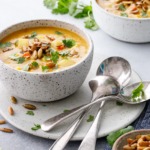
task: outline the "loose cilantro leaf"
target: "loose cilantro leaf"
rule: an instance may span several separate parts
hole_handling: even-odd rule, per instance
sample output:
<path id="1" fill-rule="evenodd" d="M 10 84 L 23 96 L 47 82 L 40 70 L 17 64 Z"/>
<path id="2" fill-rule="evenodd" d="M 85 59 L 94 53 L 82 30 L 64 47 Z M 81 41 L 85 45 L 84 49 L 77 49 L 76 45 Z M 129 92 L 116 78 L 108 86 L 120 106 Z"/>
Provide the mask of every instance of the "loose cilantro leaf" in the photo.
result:
<path id="1" fill-rule="evenodd" d="M 56 64 L 59 58 L 59 53 L 56 51 L 52 51 L 51 53 L 51 57 L 50 57 L 52 61 Z"/>
<path id="2" fill-rule="evenodd" d="M 144 97 L 145 93 L 144 95 L 144 89 L 143 91 L 144 86 L 142 82 L 141 82 L 138 87 L 133 90 L 132 93 L 132 100 L 135 101 L 139 100 Z"/>
<path id="3" fill-rule="evenodd" d="M 58 35 L 62 35 L 63 33 L 59 31 L 56 31 L 54 32 Z"/>
<path id="4" fill-rule="evenodd" d="M 36 32 L 32 32 L 30 38 L 34 38 L 38 35 L 37 34 Z"/>
<path id="5" fill-rule="evenodd" d="M 127 10 L 126 9 L 124 4 L 120 4 L 119 6 L 119 10 L 123 11 Z"/>
<path id="6" fill-rule="evenodd" d="M 67 50 L 59 52 L 59 55 L 63 56 L 61 57 L 68 56 L 70 53 L 70 51 Z"/>
<path id="7" fill-rule="evenodd" d="M 34 116 L 34 112 L 32 111 L 27 111 L 26 114 L 33 116 Z"/>
<path id="8" fill-rule="evenodd" d="M 0 41 L 0 48 L 4 48 L 9 47 L 13 44 L 11 42 L 1 43 Z"/>
<path id="9" fill-rule="evenodd" d="M 76 43 L 73 39 L 66 39 L 64 40 L 63 41 L 64 45 L 69 48 L 73 47 Z"/>
<path id="10" fill-rule="evenodd" d="M 31 63 L 31 64 L 33 68 L 38 68 L 39 66 L 39 64 L 35 61 Z"/>
<path id="11" fill-rule="evenodd" d="M 117 131 L 113 132 L 112 132 L 107 136 L 107 140 L 108 144 L 112 147 L 115 141 L 122 135 L 135 129 L 131 126 L 126 127 L 128 128 L 121 129 Z"/>
<path id="12" fill-rule="evenodd" d="M 142 10 L 141 16 L 143 17 L 147 17 L 147 12 L 146 12 Z"/>
<path id="13" fill-rule="evenodd" d="M 90 115 L 89 114 L 89 119 L 88 117 L 87 122 L 92 122 L 94 120 L 94 116 Z"/>
<path id="14" fill-rule="evenodd" d="M 30 128 L 35 131 L 41 129 L 41 125 L 37 124 L 34 124 L 34 127 Z"/>
<path id="15" fill-rule="evenodd" d="M 49 71 L 49 67 L 47 66 L 42 66 L 42 71 L 44 72 L 48 72 Z"/>
<path id="16" fill-rule="evenodd" d="M 54 8 L 57 2 L 57 0 L 44 0 L 43 2 L 46 7 L 51 9 Z"/>
<path id="17" fill-rule="evenodd" d="M 90 29 L 94 31 L 99 29 L 99 27 L 95 21 L 93 17 L 93 16 L 89 15 L 85 20 L 84 22 L 85 24 L 85 28 L 86 28 Z"/>
<path id="18" fill-rule="evenodd" d="M 128 17 L 128 14 L 126 13 L 121 13 L 120 15 L 124 17 Z"/>
<path id="19" fill-rule="evenodd" d="M 25 58 L 24 57 L 20 57 L 16 59 L 16 60 L 18 64 L 22 64 L 25 60 Z"/>
<path id="20" fill-rule="evenodd" d="M 70 110 L 66 109 L 62 112 L 66 113 L 69 112 L 69 111 Z"/>

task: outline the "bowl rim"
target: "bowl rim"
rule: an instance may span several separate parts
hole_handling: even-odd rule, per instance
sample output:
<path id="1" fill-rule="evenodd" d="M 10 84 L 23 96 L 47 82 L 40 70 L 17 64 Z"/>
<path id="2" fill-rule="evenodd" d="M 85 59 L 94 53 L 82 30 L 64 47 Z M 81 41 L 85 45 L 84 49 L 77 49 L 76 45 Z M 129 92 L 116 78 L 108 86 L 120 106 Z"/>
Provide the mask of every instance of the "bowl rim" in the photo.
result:
<path id="1" fill-rule="evenodd" d="M 77 29 L 77 30 L 82 32 L 85 36 L 87 39 L 86 41 L 88 44 L 89 45 L 88 52 L 85 57 L 84 56 L 82 60 L 77 63 L 72 66 L 70 66 L 64 69 L 58 71 L 50 72 L 28 72 L 21 70 L 16 70 L 16 69 L 11 67 L 5 63 L 1 60 L 0 61 L 3 64 L 8 68 L 17 72 L 25 74 L 36 75 L 50 75 L 54 74 L 63 73 L 69 70 L 71 70 L 78 67 L 80 65 L 85 62 L 87 58 L 88 58 L 91 54 L 93 58 L 93 53 L 94 45 L 92 39 L 89 35 L 85 30 L 80 28 L 73 24 L 63 21 L 62 21 L 55 19 L 31 19 L 33 20 L 29 20 L 16 23 L 9 26 L 1 31 L 0 32 L 1 35 L 4 31 L 5 32 L 11 28 L 19 25 L 28 23 L 33 22 L 38 22 L 47 21 L 47 22 L 51 21 L 56 22 L 60 24 L 62 24 L 62 26 L 57 28 L 61 28 L 66 30 L 68 30 L 64 28 L 64 25 L 68 25 L 72 26 L 72 27 Z M 73 32 L 78 35 L 84 39 L 86 39 L 80 35 L 79 34 L 74 32 L 75 31 L 71 31 L 69 32 Z M 34 28 L 34 26 L 32 27 L 26 27 L 29 28 Z M 18 31 L 20 30 L 16 30 L 15 32 Z M 7 36 L 10 34 L 6 35 Z M 37 25 L 36 27 L 38 27 Z M 44 27 L 43 25 L 42 27 Z M 50 25 L 49 27 L 51 27 Z M 21 30 L 23 29 L 19 29 Z M 40 25 L 39 26 L 40 28 Z"/>
<path id="2" fill-rule="evenodd" d="M 129 132 L 125 134 L 124 134 L 117 139 L 114 144 L 112 148 L 112 150 L 116 150 L 116 147 L 119 142 L 122 138 L 126 138 L 124 137 L 134 133 L 140 134 L 142 132 L 150 132 L 150 129 L 136 129 L 134 130 Z"/>
<path id="3" fill-rule="evenodd" d="M 98 8 L 105 13 L 113 17 L 116 17 L 120 19 L 127 20 L 141 21 L 149 21 L 150 19 L 150 18 L 133 18 L 125 17 L 114 14 L 107 11 L 103 8 L 97 3 L 97 0 L 92 0 L 92 3 L 95 3 L 96 7 Z"/>

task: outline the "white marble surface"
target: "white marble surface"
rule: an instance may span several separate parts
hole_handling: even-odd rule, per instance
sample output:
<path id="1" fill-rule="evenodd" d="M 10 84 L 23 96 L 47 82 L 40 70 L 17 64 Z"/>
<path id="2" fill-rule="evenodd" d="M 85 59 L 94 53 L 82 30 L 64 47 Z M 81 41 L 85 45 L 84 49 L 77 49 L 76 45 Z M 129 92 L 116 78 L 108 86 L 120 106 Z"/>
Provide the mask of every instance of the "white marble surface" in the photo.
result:
<path id="1" fill-rule="evenodd" d="M 150 58 L 150 43 L 144 44 L 133 44 L 121 42 L 110 37 L 102 31 L 100 30 L 95 32 L 87 30 L 87 31 L 91 36 L 93 40 L 95 47 L 95 55 L 101 55 L 106 58 L 106 57 L 113 56 L 119 56 L 123 57 L 128 60 L 131 64 L 133 69 L 137 71 L 139 73 L 143 80 L 150 80 L 150 70 L 149 72 L 150 61 L 149 56 Z M 78 26 L 83 28 L 83 21 L 74 19 L 70 17 L 67 15 L 51 15 L 50 10 L 46 9 L 43 5 L 43 0 L 0 0 L 0 31 L 9 26 L 15 23 L 16 23 L 27 20 L 36 19 L 57 19 L 68 22 L 73 23 Z M 32 136 L 17 129 L 12 127 L 12 126 L 8 124 L 6 125 L 12 128 L 13 128 L 15 133 L 13 134 L 8 134 L 0 132 L 0 147 L 4 150 L 47 150 L 52 143 L 54 141 L 40 138 Z M 77 148 L 79 144 L 79 142 L 70 142 L 68 146 L 67 145 L 66 150 L 77 150 Z M 103 146 L 102 141 L 99 140 L 97 144 L 97 148 L 96 149 L 100 150 L 104 150 Z M 2 118 L 0 115 L 0 119 Z"/>

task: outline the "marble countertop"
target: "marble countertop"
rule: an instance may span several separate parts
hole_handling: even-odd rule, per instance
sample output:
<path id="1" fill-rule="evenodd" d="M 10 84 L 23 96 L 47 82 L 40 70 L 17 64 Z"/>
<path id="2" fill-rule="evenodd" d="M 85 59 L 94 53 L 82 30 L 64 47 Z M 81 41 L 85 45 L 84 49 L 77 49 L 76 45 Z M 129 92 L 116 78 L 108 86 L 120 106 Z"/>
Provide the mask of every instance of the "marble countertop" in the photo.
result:
<path id="1" fill-rule="evenodd" d="M 133 69 L 136 70 L 143 80 L 150 80 L 150 73 L 149 69 L 150 63 L 150 43 L 144 44 L 137 44 L 125 43 L 117 40 L 110 37 L 101 30 L 96 31 L 92 31 L 85 29 L 91 36 L 94 43 L 94 55 L 100 55 L 105 58 L 112 56 L 119 56 L 123 57 L 128 60 L 131 64 Z M 0 7 L 0 31 L 13 24 L 27 20 L 38 19 L 55 19 L 64 21 L 71 23 L 73 22 L 75 25 L 80 27 L 84 29 L 83 20 L 78 20 L 71 17 L 67 15 L 52 15 L 48 9 L 43 6 L 43 0 L 6 0 L 1 0 Z M 49 140 L 40 138 L 21 131 L 17 129 L 9 124 L 5 125 L 11 128 L 14 130 L 14 134 L 8 134 L 0 132 L 0 149 L 5 150 L 47 150 L 53 142 L 53 140 Z M 78 146 L 79 146 L 80 142 L 70 142 L 64 150 L 77 150 Z M 103 140 L 99 139 L 97 143 L 97 150 L 103 150 Z M 0 119 L 2 119 L 1 115 Z"/>

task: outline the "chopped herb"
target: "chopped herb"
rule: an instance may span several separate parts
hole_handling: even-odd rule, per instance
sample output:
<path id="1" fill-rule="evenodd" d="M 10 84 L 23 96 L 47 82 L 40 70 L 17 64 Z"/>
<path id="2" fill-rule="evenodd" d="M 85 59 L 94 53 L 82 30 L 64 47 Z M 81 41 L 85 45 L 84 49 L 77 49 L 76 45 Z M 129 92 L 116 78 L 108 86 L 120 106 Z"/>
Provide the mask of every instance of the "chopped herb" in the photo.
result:
<path id="1" fill-rule="evenodd" d="M 113 132 L 112 132 L 107 136 L 107 140 L 108 144 L 112 147 L 115 141 L 122 135 L 135 129 L 131 126 L 126 127 L 128 128 L 121 129 L 117 131 Z"/>
<path id="2" fill-rule="evenodd" d="M 54 32 L 58 35 L 62 35 L 63 33 L 59 31 L 56 31 Z"/>
<path id="3" fill-rule="evenodd" d="M 62 112 L 66 113 L 70 111 L 71 110 L 66 109 Z"/>
<path id="4" fill-rule="evenodd" d="M 25 58 L 24 57 L 20 57 L 16 59 L 16 60 L 18 64 L 22 64 L 25 60 Z"/>
<path id="5" fill-rule="evenodd" d="M 55 7 L 57 0 L 44 0 L 44 2 L 43 2 L 46 7 L 51 9 Z"/>
<path id="6" fill-rule="evenodd" d="M 145 93 L 144 95 L 144 89 L 143 91 L 144 86 L 142 82 L 141 82 L 138 87 L 133 90 L 132 93 L 132 99 L 133 101 L 137 101 L 144 97 Z"/>
<path id="7" fill-rule="evenodd" d="M 51 53 L 51 57 L 50 57 L 52 61 L 56 64 L 59 58 L 59 53 L 56 51 L 52 51 Z"/>
<path id="8" fill-rule="evenodd" d="M 33 116 L 34 116 L 34 112 L 32 111 L 27 111 L 26 115 L 27 114 Z"/>
<path id="9" fill-rule="evenodd" d="M 0 41 L 0 48 L 4 48 L 9 47 L 13 44 L 11 42 L 1 43 Z"/>
<path id="10" fill-rule="evenodd" d="M 29 71 L 30 69 L 30 65 L 28 64 L 23 67 L 23 71 Z"/>
<path id="11" fill-rule="evenodd" d="M 44 72 L 48 72 L 49 71 L 49 67 L 47 66 L 42 66 L 42 71 Z"/>
<path id="12" fill-rule="evenodd" d="M 34 127 L 30 128 L 35 131 L 41 129 L 41 125 L 39 124 L 34 124 Z"/>
<path id="13" fill-rule="evenodd" d="M 94 116 L 90 115 L 89 114 L 89 119 L 88 117 L 87 122 L 92 122 L 94 120 Z"/>
<path id="14" fill-rule="evenodd" d="M 45 54 L 44 59 L 46 61 L 52 60 L 51 59 L 51 57 L 50 56 L 46 56 Z"/>
<path id="15" fill-rule="evenodd" d="M 64 45 L 69 48 L 73 47 L 76 43 L 73 39 L 66 39 L 64 40 L 63 41 Z"/>
<path id="16" fill-rule="evenodd" d="M 63 56 L 61 57 L 68 56 L 70 52 L 70 51 L 67 50 L 59 52 L 59 55 Z"/>
<path id="17" fill-rule="evenodd" d="M 119 10 L 123 11 L 127 10 L 126 9 L 124 4 L 120 4 L 119 6 Z"/>
<path id="18" fill-rule="evenodd" d="M 31 64 L 33 68 L 38 68 L 39 66 L 39 64 L 35 61 L 31 63 Z"/>
<path id="19" fill-rule="evenodd" d="M 127 13 L 121 13 L 121 16 L 126 17 L 128 17 Z"/>
<path id="20" fill-rule="evenodd" d="M 38 35 L 37 34 L 36 32 L 32 32 L 30 38 L 34 38 Z"/>
<path id="21" fill-rule="evenodd" d="M 44 104 L 43 104 L 44 107 L 48 106 Z"/>
<path id="22" fill-rule="evenodd" d="M 147 17 L 147 11 L 146 13 L 143 9 L 141 15 L 143 17 Z"/>
<path id="23" fill-rule="evenodd" d="M 116 105 L 121 106 L 123 105 L 123 103 L 118 101 L 116 101 Z"/>

